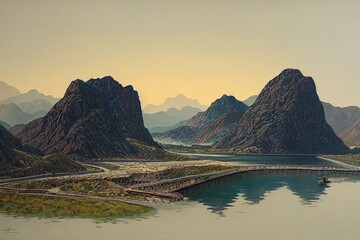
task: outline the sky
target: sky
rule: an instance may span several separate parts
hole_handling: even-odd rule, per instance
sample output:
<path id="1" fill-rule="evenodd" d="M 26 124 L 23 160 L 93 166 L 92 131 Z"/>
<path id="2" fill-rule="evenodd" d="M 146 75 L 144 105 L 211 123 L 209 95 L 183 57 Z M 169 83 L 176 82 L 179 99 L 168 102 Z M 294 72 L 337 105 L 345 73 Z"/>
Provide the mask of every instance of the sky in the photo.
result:
<path id="1" fill-rule="evenodd" d="M 265 0 L 234 1 L 230 0 L 116 0 L 67 0 L 59 1 L 37 0 L 0 0 L 0 80 L 16 87 L 23 92 L 35 88 L 42 92 L 61 98 L 72 79 L 86 79 L 111 75 L 123 85 L 132 85 L 139 92 L 143 107 L 149 104 L 161 104 L 165 98 L 182 93 L 188 97 L 197 99 L 203 104 L 209 104 L 224 94 L 233 95 L 240 100 L 259 93 L 266 83 L 286 68 L 299 68 L 303 74 L 314 78 L 320 98 L 337 106 L 360 105 L 360 13 L 360 1 L 319 0 L 315 1 Z"/>

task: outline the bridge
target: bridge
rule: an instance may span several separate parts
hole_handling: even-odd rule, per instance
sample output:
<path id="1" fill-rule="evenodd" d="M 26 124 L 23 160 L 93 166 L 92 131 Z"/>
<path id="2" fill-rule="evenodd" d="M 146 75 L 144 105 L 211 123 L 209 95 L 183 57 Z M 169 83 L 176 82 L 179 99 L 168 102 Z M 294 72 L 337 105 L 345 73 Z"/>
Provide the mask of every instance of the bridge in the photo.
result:
<path id="1" fill-rule="evenodd" d="M 216 179 L 220 179 L 228 176 L 245 173 L 254 172 L 269 172 L 280 171 L 303 172 L 309 172 L 319 174 L 327 173 L 334 174 L 360 174 L 360 169 L 350 168 L 319 167 L 301 166 L 249 166 L 247 167 L 238 167 L 216 172 L 193 175 L 170 179 L 161 180 L 163 176 L 161 173 L 136 173 L 128 176 L 124 176 L 115 174 L 110 176 L 107 175 L 103 176 L 99 175 L 95 176 L 88 175 L 83 177 L 82 180 L 107 180 L 124 187 L 126 192 L 136 195 L 142 195 L 147 201 L 164 202 L 172 202 L 182 200 L 183 196 L 178 191 L 209 181 Z M 40 189 L 20 189 L 15 187 L 3 185 L 0 184 L 0 192 L 31 194 L 61 195 L 68 196 L 93 198 L 94 196 L 76 193 L 54 193 L 48 190 Z M 114 198 L 113 200 L 134 203 L 134 202 L 122 199 Z M 21 179 L 26 181 L 35 179 Z M 58 178 L 64 176 L 55 176 Z"/>

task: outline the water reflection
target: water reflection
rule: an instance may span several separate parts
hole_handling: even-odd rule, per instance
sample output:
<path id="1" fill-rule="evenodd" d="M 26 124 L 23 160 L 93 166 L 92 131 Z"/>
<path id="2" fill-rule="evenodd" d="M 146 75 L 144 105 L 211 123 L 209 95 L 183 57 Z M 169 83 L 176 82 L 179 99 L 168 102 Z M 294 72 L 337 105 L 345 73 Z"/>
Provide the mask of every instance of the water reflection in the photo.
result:
<path id="1" fill-rule="evenodd" d="M 266 194 L 283 187 L 287 187 L 294 195 L 298 196 L 303 204 L 307 204 L 309 205 L 320 200 L 322 196 L 326 194 L 326 187 L 318 185 L 318 177 L 323 176 L 318 173 L 299 173 L 279 171 L 274 171 L 267 173 L 257 173 L 255 172 L 232 176 L 208 182 L 182 191 L 182 194 L 191 200 L 200 202 L 206 206 L 213 212 L 222 215 L 223 211 L 233 206 L 233 203 L 240 197 L 244 199 L 247 204 L 258 204 L 266 198 Z M 339 175 L 331 175 L 332 178 L 339 178 Z"/>

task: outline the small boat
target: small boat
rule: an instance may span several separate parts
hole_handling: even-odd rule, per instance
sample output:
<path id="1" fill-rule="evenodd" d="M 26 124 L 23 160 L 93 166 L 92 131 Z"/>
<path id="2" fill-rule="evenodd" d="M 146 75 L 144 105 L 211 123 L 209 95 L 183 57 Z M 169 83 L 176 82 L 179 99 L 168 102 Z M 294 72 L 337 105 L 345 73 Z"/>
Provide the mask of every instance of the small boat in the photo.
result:
<path id="1" fill-rule="evenodd" d="M 332 182 L 328 179 L 329 178 L 323 177 L 319 179 L 318 182 L 319 185 L 326 186 L 330 183 Z"/>

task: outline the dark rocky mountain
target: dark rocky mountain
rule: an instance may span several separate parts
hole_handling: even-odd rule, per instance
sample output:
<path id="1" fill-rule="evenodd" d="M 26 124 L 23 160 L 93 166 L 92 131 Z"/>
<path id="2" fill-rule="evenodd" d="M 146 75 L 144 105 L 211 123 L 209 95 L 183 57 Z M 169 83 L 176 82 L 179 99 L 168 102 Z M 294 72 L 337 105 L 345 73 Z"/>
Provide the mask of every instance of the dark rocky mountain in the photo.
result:
<path id="1" fill-rule="evenodd" d="M 202 110 L 204 110 L 208 107 L 200 104 L 198 100 L 189 98 L 181 94 L 178 94 L 178 95 L 174 97 L 170 97 L 165 100 L 163 104 L 159 105 L 155 105 L 151 104 L 146 106 L 143 111 L 146 113 L 150 114 L 163 111 L 166 111 L 172 108 L 178 109 L 179 110 L 185 107 L 189 106 L 194 108 L 198 108 Z"/>
<path id="2" fill-rule="evenodd" d="M 230 132 L 235 126 L 235 125 L 244 114 L 248 108 L 246 105 L 232 96 L 223 95 L 221 98 L 212 103 L 210 107 L 205 112 L 201 112 L 197 114 L 192 118 L 184 123 L 183 126 L 165 132 L 156 139 L 162 143 L 181 144 L 211 144 L 217 141 L 222 137 Z"/>
<path id="3" fill-rule="evenodd" d="M 182 121 L 188 120 L 198 113 L 202 110 L 198 108 L 194 108 L 190 106 L 188 106 L 179 110 L 175 108 L 171 108 L 166 111 L 157 112 L 157 113 L 148 114 L 144 113 L 143 116 L 145 125 L 149 130 L 151 133 L 156 132 L 163 132 L 170 129 L 179 124 L 179 122 L 184 122 Z"/>
<path id="4" fill-rule="evenodd" d="M 2 101 L 8 99 L 8 98 L 16 96 L 21 94 L 19 90 L 12 86 L 2 81 L 0 81 L 0 101 Z"/>
<path id="5" fill-rule="evenodd" d="M 324 110 L 316 91 L 316 87 L 312 78 L 303 76 L 299 70 L 293 69 L 286 69 L 266 85 L 256 101 L 239 121 L 235 130 L 215 145 L 215 148 L 227 149 L 231 152 L 240 153 L 246 153 L 250 152 L 257 153 L 296 154 L 320 154 L 347 153 L 349 150 L 328 124 L 325 119 Z"/>
<path id="6" fill-rule="evenodd" d="M 124 87 L 112 78 L 108 76 L 100 79 L 91 79 L 86 82 L 79 80 L 73 81 L 68 88 L 64 96 L 43 118 L 35 120 L 24 127 L 20 127 L 17 131 L 13 131 L 22 143 L 33 146 L 38 148 L 47 154 L 59 152 L 65 154 L 89 158 L 107 157 L 105 158 L 135 156 L 138 151 L 129 143 L 128 138 L 135 139 L 140 142 L 149 146 L 158 147 L 157 143 L 154 142 L 148 130 L 144 127 L 140 103 L 138 95 L 131 85 Z"/>
<path id="7" fill-rule="evenodd" d="M 335 132 L 346 144 L 350 144 L 349 140 L 352 130 L 357 122 L 360 121 L 360 108 L 356 106 L 340 107 L 336 107 L 329 103 L 321 102 L 324 108 L 325 118 L 328 124 L 332 127 Z M 245 101 L 251 106 L 256 100 L 257 96 L 253 96 Z M 354 142 L 350 143 L 354 144 Z M 348 145 L 353 146 L 355 145 Z"/>
<path id="8" fill-rule="evenodd" d="M 340 136 L 347 145 L 351 147 L 360 147 L 360 120 L 354 124 L 349 128 L 343 132 Z"/>
<path id="9" fill-rule="evenodd" d="M 27 124 L 35 119 L 45 116 L 46 112 L 44 111 L 39 111 L 33 114 L 30 114 L 26 113 L 20 109 L 17 105 L 13 103 L 9 103 L 9 104 L 0 105 L 0 120 L 7 123 L 11 125 L 23 124 Z"/>
<path id="10" fill-rule="evenodd" d="M 51 95 L 47 96 L 41 93 L 35 89 L 33 89 L 25 93 L 11 97 L 0 102 L 0 104 L 5 104 L 14 103 L 18 105 L 23 103 L 27 103 L 32 102 L 38 100 L 44 100 L 48 102 L 52 105 L 56 104 L 60 99 L 52 97 Z"/>

